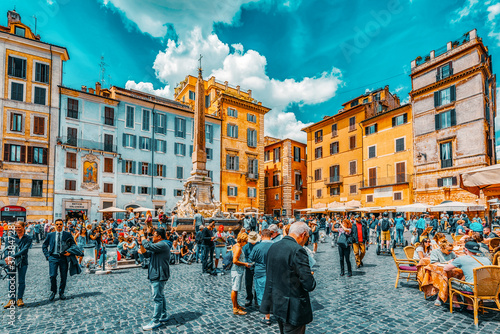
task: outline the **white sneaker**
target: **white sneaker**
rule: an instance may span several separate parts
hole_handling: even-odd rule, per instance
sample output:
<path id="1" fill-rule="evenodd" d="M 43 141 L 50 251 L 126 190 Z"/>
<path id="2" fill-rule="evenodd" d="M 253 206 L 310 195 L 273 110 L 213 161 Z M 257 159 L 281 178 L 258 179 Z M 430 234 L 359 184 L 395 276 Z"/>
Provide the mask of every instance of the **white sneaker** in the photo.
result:
<path id="1" fill-rule="evenodd" d="M 158 322 L 151 321 L 149 324 L 142 326 L 143 331 L 147 331 L 152 330 L 161 326 L 162 325 Z"/>
<path id="2" fill-rule="evenodd" d="M 441 306 L 442 304 L 442 302 L 438 299 L 436 299 L 434 303 L 435 306 Z"/>

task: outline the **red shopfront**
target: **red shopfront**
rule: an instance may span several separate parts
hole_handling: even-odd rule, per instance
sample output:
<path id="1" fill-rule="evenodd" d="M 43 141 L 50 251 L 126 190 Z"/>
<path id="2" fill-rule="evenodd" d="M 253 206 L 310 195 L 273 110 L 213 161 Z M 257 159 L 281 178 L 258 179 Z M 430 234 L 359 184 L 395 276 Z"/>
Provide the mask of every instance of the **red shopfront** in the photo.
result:
<path id="1" fill-rule="evenodd" d="M 12 222 L 19 221 L 26 221 L 26 210 L 24 207 L 18 206 L 6 206 L 1 208 L 0 209 L 0 221 Z"/>

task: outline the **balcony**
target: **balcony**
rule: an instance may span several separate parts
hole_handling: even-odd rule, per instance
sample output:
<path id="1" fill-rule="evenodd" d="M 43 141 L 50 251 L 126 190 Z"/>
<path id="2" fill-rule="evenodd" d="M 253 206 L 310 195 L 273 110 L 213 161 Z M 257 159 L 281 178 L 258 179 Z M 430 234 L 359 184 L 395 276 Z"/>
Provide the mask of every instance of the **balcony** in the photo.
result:
<path id="1" fill-rule="evenodd" d="M 324 181 L 325 185 L 332 185 L 339 184 L 343 183 L 343 176 L 338 175 L 336 176 L 332 176 L 328 178 Z"/>
<path id="2" fill-rule="evenodd" d="M 57 140 L 58 144 L 74 147 L 82 148 L 99 151 L 110 152 L 117 153 L 117 146 L 112 144 L 88 140 L 80 139 L 73 137 L 58 137 Z"/>
<path id="3" fill-rule="evenodd" d="M 254 173 L 247 173 L 246 175 L 246 179 L 249 180 L 256 180 L 254 181 L 258 180 L 259 177 L 258 174 Z"/>
<path id="4" fill-rule="evenodd" d="M 453 167 L 453 160 L 451 159 L 444 159 L 442 160 L 441 161 L 441 168 L 446 168 Z"/>
<path id="5" fill-rule="evenodd" d="M 411 179 L 411 174 L 397 174 L 399 175 L 380 178 L 373 178 L 365 180 L 361 182 L 361 189 L 366 188 L 379 187 L 393 185 L 409 183 Z"/>

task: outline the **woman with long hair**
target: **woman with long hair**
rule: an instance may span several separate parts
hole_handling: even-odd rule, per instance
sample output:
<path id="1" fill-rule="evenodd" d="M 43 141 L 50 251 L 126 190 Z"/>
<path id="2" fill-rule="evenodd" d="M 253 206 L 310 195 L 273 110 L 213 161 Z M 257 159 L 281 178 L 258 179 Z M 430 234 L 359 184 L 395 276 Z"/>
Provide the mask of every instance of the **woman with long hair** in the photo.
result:
<path id="1" fill-rule="evenodd" d="M 339 252 L 340 260 L 340 265 L 341 271 L 340 276 L 345 276 L 344 263 L 344 258 L 347 265 L 348 275 L 346 276 L 351 277 L 352 275 L 352 268 L 350 260 L 351 248 L 351 243 L 350 236 L 351 232 L 352 224 L 349 219 L 345 219 L 340 223 L 340 227 L 331 229 L 335 232 L 339 233 L 337 244 Z"/>
<path id="2" fill-rule="evenodd" d="M 424 238 L 420 244 L 417 244 L 417 247 L 414 253 L 414 255 L 413 259 L 418 260 L 420 260 L 424 258 L 430 258 L 430 253 L 432 250 L 431 242 L 429 238 Z"/>
<path id="3" fill-rule="evenodd" d="M 151 211 L 148 210 L 146 213 L 146 217 L 145 222 L 147 227 L 152 227 L 152 216 Z"/>

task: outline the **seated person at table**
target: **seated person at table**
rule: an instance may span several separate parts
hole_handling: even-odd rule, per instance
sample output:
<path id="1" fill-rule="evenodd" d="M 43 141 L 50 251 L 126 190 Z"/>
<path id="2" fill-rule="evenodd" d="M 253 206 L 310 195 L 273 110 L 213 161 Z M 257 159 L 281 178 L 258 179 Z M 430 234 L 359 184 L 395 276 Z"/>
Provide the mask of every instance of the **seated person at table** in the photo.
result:
<path id="1" fill-rule="evenodd" d="M 472 235 L 472 240 L 479 244 L 480 248 L 480 252 L 482 256 L 489 258 L 491 261 L 492 257 L 489 248 L 489 247 L 485 242 L 483 237 L 480 233 L 476 232 L 473 232 Z"/>
<path id="2" fill-rule="evenodd" d="M 430 239 L 426 238 L 424 238 L 421 243 L 417 246 L 416 250 L 415 250 L 413 259 L 416 260 L 420 260 L 424 258 L 428 258 L 430 257 L 431 249 L 431 244 Z"/>
<path id="3" fill-rule="evenodd" d="M 493 232 L 492 232 L 490 227 L 484 227 L 483 231 L 483 235 L 484 235 L 486 239 L 498 238 L 500 236 L 497 233 Z"/>
<path id="4" fill-rule="evenodd" d="M 453 270 L 454 268 L 458 268 L 462 269 L 464 276 L 464 281 L 468 283 L 474 283 L 473 269 L 483 266 L 491 265 L 492 263 L 488 258 L 480 256 L 480 245 L 476 242 L 470 241 L 465 243 L 465 247 L 464 251 L 466 255 L 458 257 L 449 264 L 445 265 L 444 270 L 449 271 Z M 463 291 L 474 292 L 470 286 L 452 281 L 452 287 L 459 290 Z M 468 305 L 468 310 L 473 310 L 472 300 L 466 298 Z M 456 301 L 456 295 L 452 298 Z M 458 305 L 454 304 L 454 307 L 459 307 Z"/>
<path id="5" fill-rule="evenodd" d="M 483 234 L 483 225 L 477 221 L 473 221 L 475 222 L 471 223 L 469 227 L 472 231 L 477 232 Z"/>
<path id="6" fill-rule="evenodd" d="M 439 246 L 441 248 L 432 250 L 430 254 L 430 262 L 433 263 L 445 263 L 450 261 L 456 258 L 457 257 L 453 252 L 453 245 L 445 239 L 440 241 Z"/>
<path id="7" fill-rule="evenodd" d="M 464 226 L 464 220 L 460 220 L 456 223 L 458 224 L 456 231 L 456 235 L 465 235 L 466 233 L 466 228 Z"/>
<path id="8" fill-rule="evenodd" d="M 437 233 L 436 233 L 431 241 L 431 245 L 433 249 L 438 249 L 440 248 L 439 244 L 442 239 L 446 240 L 446 237 L 444 233 L 440 232 L 439 232 Z"/>

